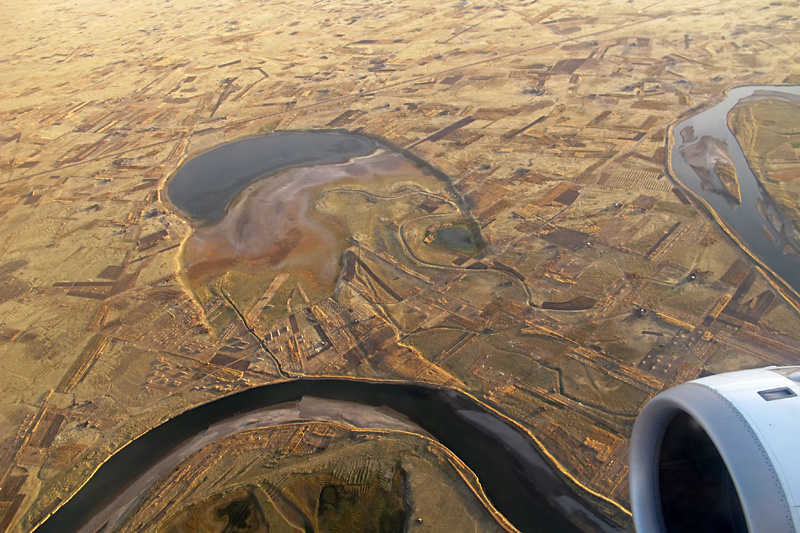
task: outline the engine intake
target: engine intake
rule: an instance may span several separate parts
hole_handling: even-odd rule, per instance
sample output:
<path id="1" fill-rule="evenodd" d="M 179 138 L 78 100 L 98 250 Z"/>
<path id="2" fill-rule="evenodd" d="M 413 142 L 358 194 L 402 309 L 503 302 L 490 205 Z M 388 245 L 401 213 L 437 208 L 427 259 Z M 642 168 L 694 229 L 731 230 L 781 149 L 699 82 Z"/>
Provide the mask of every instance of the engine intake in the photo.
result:
<path id="1" fill-rule="evenodd" d="M 657 395 L 643 408 L 634 425 L 631 444 L 629 477 L 634 521 L 638 533 L 665 532 L 745 532 L 786 533 L 800 530 L 800 396 L 800 367 L 770 367 L 711 376 L 683 384 Z"/>

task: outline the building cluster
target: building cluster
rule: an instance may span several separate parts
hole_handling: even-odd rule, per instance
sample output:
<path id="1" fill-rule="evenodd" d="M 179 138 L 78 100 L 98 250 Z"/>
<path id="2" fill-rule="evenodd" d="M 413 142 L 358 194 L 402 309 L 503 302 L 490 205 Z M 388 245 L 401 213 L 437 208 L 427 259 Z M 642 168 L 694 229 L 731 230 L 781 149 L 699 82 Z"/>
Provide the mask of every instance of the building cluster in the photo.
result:
<path id="1" fill-rule="evenodd" d="M 0 349 L 4 363 L 0 407 L 7 414 L 0 436 L 0 529 L 26 529 L 52 513 L 121 440 L 200 401 L 291 376 L 318 375 L 400 380 L 461 388 L 527 428 L 567 477 L 627 508 L 627 445 L 633 421 L 644 401 L 666 388 L 707 373 L 800 361 L 798 311 L 667 175 L 669 126 L 708 105 L 732 85 L 798 83 L 793 8 L 774 3 L 762 10 L 744 3 L 734 15 L 713 6 L 674 7 L 657 1 L 643 10 L 608 14 L 601 4 L 424 6 L 410 5 L 316 6 L 299 15 L 298 2 L 270 4 L 277 22 L 250 21 L 248 6 L 231 6 L 209 18 L 204 9 L 182 15 L 182 27 L 151 31 L 167 16 L 164 6 L 133 23 L 139 44 L 104 39 L 109 49 L 95 48 L 67 21 L 62 35 L 37 44 L 28 30 L 5 40 L 8 72 L 21 80 L 2 89 L 0 153 Z M 383 241 L 353 239 L 343 259 L 336 293 L 315 302 L 305 296 L 302 281 L 277 275 L 249 309 L 235 309 L 221 296 L 199 304 L 181 283 L 180 246 L 192 225 L 169 204 L 164 183 L 186 157 L 249 134 L 336 127 L 383 137 L 448 174 L 456 197 L 479 228 L 487 246 L 474 255 L 443 251 L 421 238 L 403 253 L 403 227 L 390 219 L 375 229 Z M 418 215 L 434 217 L 448 208 L 441 198 L 420 197 Z M 261 312 L 268 306 L 287 307 L 281 319 L 264 321 Z M 116 32 L 114 23 L 91 20 L 87 32 Z M 220 332 L 209 319 L 224 312 L 235 318 Z M 275 297 L 288 286 L 294 291 L 288 304 Z"/>

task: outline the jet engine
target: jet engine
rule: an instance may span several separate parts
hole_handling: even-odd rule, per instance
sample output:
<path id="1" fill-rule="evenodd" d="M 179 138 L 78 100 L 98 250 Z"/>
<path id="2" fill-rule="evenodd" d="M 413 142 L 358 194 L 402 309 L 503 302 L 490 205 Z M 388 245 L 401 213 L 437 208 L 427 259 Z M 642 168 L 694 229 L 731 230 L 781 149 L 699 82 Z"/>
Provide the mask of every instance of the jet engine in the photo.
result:
<path id="1" fill-rule="evenodd" d="M 634 425 L 630 449 L 629 478 L 634 522 L 638 533 L 665 532 L 752 532 L 779 533 L 800 531 L 800 371 L 800 367 L 769 367 L 708 376 L 682 384 L 659 394 L 644 406 Z"/>

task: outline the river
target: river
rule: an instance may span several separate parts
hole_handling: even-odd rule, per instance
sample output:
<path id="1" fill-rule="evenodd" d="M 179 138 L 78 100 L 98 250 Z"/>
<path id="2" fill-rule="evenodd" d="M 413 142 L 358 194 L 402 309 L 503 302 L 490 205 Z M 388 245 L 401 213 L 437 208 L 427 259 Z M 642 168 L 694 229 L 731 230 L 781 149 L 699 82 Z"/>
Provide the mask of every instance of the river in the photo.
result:
<path id="1" fill-rule="evenodd" d="M 701 198 L 713 212 L 719 221 L 740 243 L 749 252 L 794 292 L 800 294 L 800 232 L 771 199 L 752 171 L 741 147 L 728 126 L 727 117 L 731 109 L 743 100 L 759 98 L 800 98 L 800 86 L 748 86 L 732 89 L 722 102 L 680 123 L 673 128 L 670 140 L 670 165 L 673 177 L 697 197 Z M 735 166 L 741 198 L 739 204 L 724 190 L 713 168 L 715 158 L 724 158 Z"/>
<path id="2" fill-rule="evenodd" d="M 272 406 L 281 406 L 308 396 L 375 406 L 385 406 L 405 416 L 457 455 L 478 477 L 485 492 L 496 508 L 522 532 L 564 533 L 584 531 L 612 532 L 621 530 L 601 518 L 575 489 L 564 481 L 543 458 L 529 437 L 467 396 L 458 392 L 405 384 L 331 379 L 302 379 L 253 388 L 211 402 L 187 411 L 152 429 L 120 450 L 104 463 L 81 489 L 35 531 L 41 533 L 77 531 L 99 514 L 111 515 L 118 505 L 117 497 L 158 463 L 191 440 L 204 435 L 207 429 L 223 421 Z"/>
<path id="3" fill-rule="evenodd" d="M 234 430 L 245 412 L 250 419 L 258 411 L 311 397 L 386 407 L 399 412 L 458 456 L 478 477 L 485 492 L 496 508 L 522 532 L 621 531 L 597 514 L 586 501 L 590 494 L 579 493 L 546 462 L 529 436 L 462 393 L 406 384 L 378 383 L 341 379 L 314 379 L 308 378 L 253 388 L 186 411 L 142 435 L 114 454 L 73 497 L 36 530 L 42 533 L 87 530 L 94 531 L 133 504 L 171 461 L 177 463 L 186 453 L 208 443 L 209 434 L 222 438 Z M 342 132 L 309 132 L 276 134 L 242 140 L 215 148 L 188 161 L 173 175 L 167 190 L 171 202 L 193 219 L 211 225 L 224 217 L 233 199 L 253 183 L 287 169 L 344 163 L 382 149 L 397 153 L 443 183 L 466 213 L 466 207 L 446 175 L 411 153 L 378 138 Z M 261 411 L 258 416 L 271 417 Z"/>

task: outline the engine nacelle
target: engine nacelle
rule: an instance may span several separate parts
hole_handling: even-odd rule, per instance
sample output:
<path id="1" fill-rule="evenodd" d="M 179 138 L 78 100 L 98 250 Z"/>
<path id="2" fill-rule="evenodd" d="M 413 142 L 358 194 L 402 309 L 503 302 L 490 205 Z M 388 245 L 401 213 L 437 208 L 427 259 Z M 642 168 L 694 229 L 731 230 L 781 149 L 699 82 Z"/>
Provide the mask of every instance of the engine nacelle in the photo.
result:
<path id="1" fill-rule="evenodd" d="M 629 480 L 634 521 L 638 533 L 703 531 L 784 533 L 800 531 L 800 372 L 800 367 L 769 367 L 710 376 L 679 385 L 656 396 L 643 408 L 634 425 L 631 443 Z"/>

